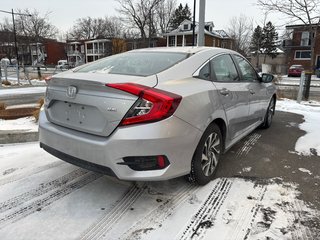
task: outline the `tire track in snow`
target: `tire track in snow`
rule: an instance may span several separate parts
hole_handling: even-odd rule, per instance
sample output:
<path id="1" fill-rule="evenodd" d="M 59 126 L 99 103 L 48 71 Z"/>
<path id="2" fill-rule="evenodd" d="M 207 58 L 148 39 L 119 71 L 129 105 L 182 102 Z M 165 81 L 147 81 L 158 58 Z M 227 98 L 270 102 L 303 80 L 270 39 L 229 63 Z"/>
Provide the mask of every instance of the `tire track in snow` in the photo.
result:
<path id="1" fill-rule="evenodd" d="M 251 202 L 248 202 L 245 207 L 242 208 L 242 212 L 237 224 L 233 232 L 229 233 L 227 239 L 242 240 L 248 239 L 248 237 L 252 230 L 253 225 L 256 219 L 258 212 L 259 211 L 261 207 L 261 203 L 264 197 L 267 190 L 267 186 L 258 185 L 254 188 L 259 188 L 257 195 L 253 198 L 253 196 L 250 197 L 252 197 Z"/>
<path id="2" fill-rule="evenodd" d="M 4 227 L 8 224 L 15 222 L 24 218 L 31 214 L 41 210 L 46 207 L 58 200 L 79 189 L 101 177 L 103 175 L 99 174 L 90 172 L 83 176 L 78 179 L 60 187 L 60 188 L 44 196 L 43 197 L 25 205 L 18 209 L 4 216 L 0 216 L 0 229 Z"/>
<path id="3" fill-rule="evenodd" d="M 203 204 L 192 218 L 189 223 L 185 228 L 182 233 L 179 234 L 178 239 L 182 240 L 197 239 L 201 239 L 205 235 L 206 229 L 214 225 L 215 218 L 226 198 L 232 185 L 232 181 L 224 178 L 219 181 L 215 186 Z"/>
<path id="4" fill-rule="evenodd" d="M 236 156 L 241 157 L 239 156 L 246 155 L 247 155 L 253 147 L 258 141 L 260 139 L 261 135 L 257 133 L 253 133 L 255 134 L 250 135 L 248 140 L 245 141 L 243 146 L 237 151 Z"/>
<path id="5" fill-rule="evenodd" d="M 104 216 L 97 222 L 87 229 L 80 237 L 80 239 L 87 240 L 99 239 L 103 238 L 122 217 L 129 209 L 136 200 L 142 195 L 145 190 L 145 185 L 141 186 L 133 185 L 128 190 L 118 202 L 115 206 L 113 206 L 110 212 Z"/>
<path id="6" fill-rule="evenodd" d="M 299 239 L 307 240 L 311 240 L 316 239 L 318 238 L 314 238 L 312 233 L 310 229 L 307 227 L 301 224 L 301 220 L 305 218 L 302 215 L 303 210 L 299 201 L 300 200 L 296 200 L 291 204 L 287 205 L 287 209 L 289 213 L 290 212 L 292 216 L 291 220 L 292 222 L 291 223 L 293 227 L 292 231 L 291 236 L 293 240 L 301 240 Z"/>
<path id="7" fill-rule="evenodd" d="M 79 168 L 67 174 L 52 181 L 40 184 L 38 188 L 33 189 L 20 195 L 14 197 L 4 202 L 0 203 L 0 213 L 2 213 L 6 211 L 16 207 L 34 198 L 38 197 L 51 191 L 56 188 L 58 188 L 83 175 L 89 172 L 89 171 Z"/>
<path id="8" fill-rule="evenodd" d="M 187 200 L 193 194 L 201 188 L 197 186 L 192 184 L 188 184 L 190 185 L 185 185 L 179 189 L 178 193 L 170 198 L 166 200 L 160 205 L 145 216 L 141 220 L 137 222 L 120 237 L 119 239 L 133 240 L 131 239 L 140 239 L 142 234 L 159 228 L 162 224 L 174 211 L 177 208 Z"/>
<path id="9" fill-rule="evenodd" d="M 25 178 L 38 173 L 57 167 L 63 164 L 65 164 L 65 162 L 61 161 L 57 161 L 46 165 L 37 167 L 29 170 L 30 171 L 25 171 L 21 173 L 13 174 L 15 175 L 10 175 L 6 177 L 0 179 L 0 186 L 17 181 Z"/>

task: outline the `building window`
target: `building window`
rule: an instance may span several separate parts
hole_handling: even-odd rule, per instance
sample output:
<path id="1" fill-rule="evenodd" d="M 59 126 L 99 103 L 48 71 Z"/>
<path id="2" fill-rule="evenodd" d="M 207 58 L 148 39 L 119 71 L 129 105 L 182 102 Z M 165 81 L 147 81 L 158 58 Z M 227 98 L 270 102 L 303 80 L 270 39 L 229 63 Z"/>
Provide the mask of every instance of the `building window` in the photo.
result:
<path id="1" fill-rule="evenodd" d="M 190 24 L 184 24 L 183 26 L 183 30 L 189 30 L 190 28 Z"/>
<path id="2" fill-rule="evenodd" d="M 170 36 L 169 46 L 175 46 L 175 37 L 174 36 Z"/>
<path id="3" fill-rule="evenodd" d="M 312 59 L 311 58 L 311 51 L 305 50 L 307 51 L 296 51 L 295 54 L 295 59 L 304 60 Z"/>
<path id="4" fill-rule="evenodd" d="M 301 39 L 301 46 L 309 46 L 311 45 L 310 34 L 309 32 L 305 31 L 306 32 L 302 32 Z"/>
<path id="5" fill-rule="evenodd" d="M 215 39 L 213 39 L 213 47 L 215 47 L 216 46 Z"/>

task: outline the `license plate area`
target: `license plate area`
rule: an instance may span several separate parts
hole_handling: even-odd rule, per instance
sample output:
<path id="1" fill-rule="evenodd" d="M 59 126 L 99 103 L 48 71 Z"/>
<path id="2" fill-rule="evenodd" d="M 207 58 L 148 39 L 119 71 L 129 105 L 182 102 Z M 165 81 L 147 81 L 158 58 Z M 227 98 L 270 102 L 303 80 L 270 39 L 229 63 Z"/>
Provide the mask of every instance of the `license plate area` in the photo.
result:
<path id="1" fill-rule="evenodd" d="M 105 116 L 101 113 L 97 107 L 83 104 L 73 103 L 65 101 L 56 101 L 53 106 L 48 109 L 51 120 L 53 122 L 60 125 L 74 129 L 99 135 L 103 135 L 107 128 L 108 122 Z"/>

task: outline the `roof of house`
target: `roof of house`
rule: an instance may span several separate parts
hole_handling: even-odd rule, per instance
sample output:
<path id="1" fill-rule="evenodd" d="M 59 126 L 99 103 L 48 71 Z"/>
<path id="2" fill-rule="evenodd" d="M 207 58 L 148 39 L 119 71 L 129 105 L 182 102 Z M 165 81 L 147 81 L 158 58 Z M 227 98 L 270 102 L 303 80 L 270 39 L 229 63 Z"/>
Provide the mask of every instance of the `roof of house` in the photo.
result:
<path id="1" fill-rule="evenodd" d="M 287 25 L 286 27 L 287 29 L 302 28 L 307 27 L 310 25 L 302 24 L 298 24 L 294 25 Z M 320 25 L 318 24 L 312 24 L 313 27 L 317 26 L 320 27 Z"/>
<path id="2" fill-rule="evenodd" d="M 185 35 L 191 35 L 193 34 L 193 30 L 191 29 L 184 30 L 183 26 L 186 24 L 190 24 L 194 23 L 190 20 L 184 20 L 179 26 L 177 29 L 175 29 L 168 33 L 162 34 L 165 36 Z M 223 30 L 214 30 L 210 31 L 206 29 L 205 28 L 204 33 L 207 35 L 216 37 L 222 39 L 230 39 L 230 36 Z M 213 29 L 214 25 L 213 22 L 205 22 L 205 27 L 212 27 Z M 195 33 L 198 33 L 199 31 L 199 24 L 197 21 L 195 24 Z"/>

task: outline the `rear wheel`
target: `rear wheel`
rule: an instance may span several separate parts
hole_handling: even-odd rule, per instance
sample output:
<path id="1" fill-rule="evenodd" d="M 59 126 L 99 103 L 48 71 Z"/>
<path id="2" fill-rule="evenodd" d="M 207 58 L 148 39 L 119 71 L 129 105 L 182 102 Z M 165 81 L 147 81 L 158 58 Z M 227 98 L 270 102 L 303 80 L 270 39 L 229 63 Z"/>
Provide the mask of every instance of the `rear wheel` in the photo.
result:
<path id="1" fill-rule="evenodd" d="M 265 117 L 264 122 L 261 127 L 266 129 L 270 127 L 272 123 L 273 118 L 275 111 L 275 100 L 273 97 L 270 101 Z"/>
<path id="2" fill-rule="evenodd" d="M 212 180 L 216 172 L 219 161 L 223 151 L 223 140 L 220 128 L 215 124 L 211 124 L 204 133 L 198 145 L 193 158 L 191 167 L 190 180 L 197 183 L 201 185 L 205 185 Z"/>

